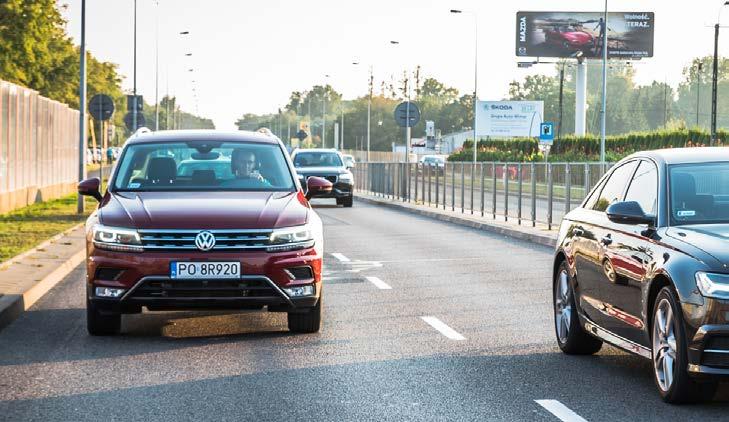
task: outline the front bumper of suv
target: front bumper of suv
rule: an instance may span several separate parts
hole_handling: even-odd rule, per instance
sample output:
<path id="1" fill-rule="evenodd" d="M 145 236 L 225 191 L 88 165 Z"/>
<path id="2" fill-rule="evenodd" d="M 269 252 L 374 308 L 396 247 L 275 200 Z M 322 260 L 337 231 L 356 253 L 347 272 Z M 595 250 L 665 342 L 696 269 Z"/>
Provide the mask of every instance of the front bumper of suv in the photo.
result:
<path id="1" fill-rule="evenodd" d="M 226 252 L 122 252 L 94 249 L 87 259 L 87 297 L 100 308 L 111 312 L 132 313 L 140 312 L 143 306 L 150 310 L 211 309 L 257 309 L 267 306 L 269 311 L 304 311 L 317 305 L 321 292 L 321 270 L 322 256 L 313 248 L 295 251 L 270 253 L 264 251 Z M 170 266 L 172 261 L 237 261 L 241 263 L 241 277 L 234 279 L 210 279 L 202 278 L 180 280 L 170 278 Z M 96 294 L 96 287 L 123 289 L 123 293 L 117 298 L 101 297 Z M 287 293 L 287 289 L 312 285 L 312 294 L 304 296 L 294 296 Z"/>

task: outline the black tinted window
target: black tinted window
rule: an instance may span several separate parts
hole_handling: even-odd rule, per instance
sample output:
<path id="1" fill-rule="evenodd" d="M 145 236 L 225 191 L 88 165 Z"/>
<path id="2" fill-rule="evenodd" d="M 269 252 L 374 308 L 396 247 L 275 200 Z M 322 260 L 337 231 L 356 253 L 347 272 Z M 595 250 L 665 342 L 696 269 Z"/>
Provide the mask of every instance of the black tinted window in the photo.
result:
<path id="1" fill-rule="evenodd" d="M 658 183 L 657 176 L 657 170 L 654 164 L 646 161 L 641 161 L 626 194 L 625 201 L 637 201 L 646 213 L 656 215 L 657 195 L 657 187 Z"/>
<path id="2" fill-rule="evenodd" d="M 614 170 L 605 184 L 593 208 L 594 210 L 601 211 L 605 211 L 610 204 L 622 200 L 622 195 L 627 184 L 636 166 L 636 161 L 632 161 L 622 165 Z"/>

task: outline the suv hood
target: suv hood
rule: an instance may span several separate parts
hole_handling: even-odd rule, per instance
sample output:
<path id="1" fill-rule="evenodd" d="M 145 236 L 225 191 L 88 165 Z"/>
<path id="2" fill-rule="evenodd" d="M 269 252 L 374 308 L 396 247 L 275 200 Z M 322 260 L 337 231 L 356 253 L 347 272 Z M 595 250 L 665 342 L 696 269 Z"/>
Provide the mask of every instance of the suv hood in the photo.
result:
<path id="1" fill-rule="evenodd" d="M 725 266 L 729 264 L 729 224 L 713 224 L 707 225 L 703 224 L 701 225 L 693 225 L 669 227 L 666 232 L 666 235 L 678 241 L 691 245 L 716 259 Z"/>
<path id="2" fill-rule="evenodd" d="M 124 192 L 110 193 L 108 202 L 104 203 L 99 212 L 99 219 L 102 224 L 110 226 L 146 229 L 264 229 L 302 225 L 307 222 L 308 207 L 296 192 L 248 192 L 233 191 L 229 192 Z"/>

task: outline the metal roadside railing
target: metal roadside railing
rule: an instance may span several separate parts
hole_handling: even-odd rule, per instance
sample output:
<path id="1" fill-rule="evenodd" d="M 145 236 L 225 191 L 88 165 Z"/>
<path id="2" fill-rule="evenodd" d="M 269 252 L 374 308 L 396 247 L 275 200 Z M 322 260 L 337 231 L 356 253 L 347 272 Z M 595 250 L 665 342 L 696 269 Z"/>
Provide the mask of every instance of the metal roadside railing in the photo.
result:
<path id="1" fill-rule="evenodd" d="M 386 198 L 475 215 L 535 226 L 539 223 L 547 226 L 550 230 L 559 223 L 564 215 L 579 205 L 604 173 L 602 163 L 551 163 L 447 162 L 441 167 L 417 163 L 370 162 L 357 164 L 354 170 L 356 187 L 358 191 Z"/>

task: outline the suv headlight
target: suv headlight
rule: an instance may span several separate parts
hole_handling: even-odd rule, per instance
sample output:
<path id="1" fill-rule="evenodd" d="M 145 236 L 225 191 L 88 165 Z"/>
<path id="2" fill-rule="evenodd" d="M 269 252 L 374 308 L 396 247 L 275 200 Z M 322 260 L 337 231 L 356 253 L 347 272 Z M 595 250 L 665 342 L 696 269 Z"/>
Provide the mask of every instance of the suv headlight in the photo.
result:
<path id="1" fill-rule="evenodd" d="M 127 252 L 139 252 L 143 251 L 139 234 L 136 230 L 132 229 L 105 226 L 101 224 L 96 224 L 92 230 L 93 241 L 96 248 Z"/>
<path id="2" fill-rule="evenodd" d="M 339 179 L 341 182 L 348 183 L 352 183 L 353 179 L 353 175 L 350 173 L 344 173 L 339 175 Z"/>
<path id="3" fill-rule="evenodd" d="M 274 229 L 269 238 L 269 245 L 266 249 L 270 252 L 274 252 L 287 251 L 312 247 L 315 242 L 313 234 L 310 226 L 307 224 L 305 225 L 278 229 Z"/>
<path id="4" fill-rule="evenodd" d="M 704 297 L 720 299 L 729 299 L 729 275 L 725 274 L 697 272 L 695 276 L 698 289 Z"/>

